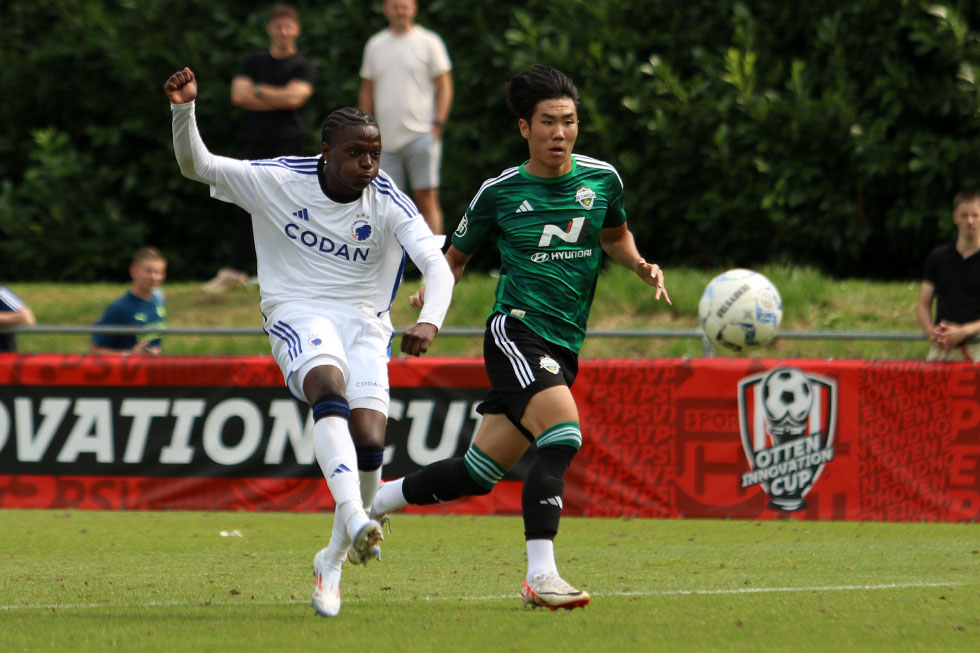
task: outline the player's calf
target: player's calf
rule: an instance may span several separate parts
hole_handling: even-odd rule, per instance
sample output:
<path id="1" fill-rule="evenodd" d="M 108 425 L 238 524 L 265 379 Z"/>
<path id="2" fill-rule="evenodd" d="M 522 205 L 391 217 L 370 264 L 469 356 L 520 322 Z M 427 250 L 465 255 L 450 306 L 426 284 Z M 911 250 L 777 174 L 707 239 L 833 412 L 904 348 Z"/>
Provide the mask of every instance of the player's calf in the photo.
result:
<path id="1" fill-rule="evenodd" d="M 426 505 L 450 501 L 466 496 L 476 496 L 488 494 L 495 485 L 506 473 L 508 469 L 501 465 L 473 444 L 463 458 L 455 458 L 431 464 L 405 477 L 401 490 L 405 498 L 412 505 Z"/>

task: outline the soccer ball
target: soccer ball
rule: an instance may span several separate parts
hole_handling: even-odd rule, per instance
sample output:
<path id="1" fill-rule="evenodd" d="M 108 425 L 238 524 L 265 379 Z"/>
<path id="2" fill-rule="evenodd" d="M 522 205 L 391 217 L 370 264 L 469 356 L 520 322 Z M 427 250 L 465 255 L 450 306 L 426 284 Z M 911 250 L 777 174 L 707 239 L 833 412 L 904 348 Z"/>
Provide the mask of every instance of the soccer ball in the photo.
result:
<path id="1" fill-rule="evenodd" d="M 717 276 L 708 283 L 699 301 L 698 310 L 701 330 L 712 343 L 740 353 L 750 351 L 767 343 L 774 337 L 782 318 L 782 302 L 777 289 L 764 275 L 747 269 L 731 269 Z"/>

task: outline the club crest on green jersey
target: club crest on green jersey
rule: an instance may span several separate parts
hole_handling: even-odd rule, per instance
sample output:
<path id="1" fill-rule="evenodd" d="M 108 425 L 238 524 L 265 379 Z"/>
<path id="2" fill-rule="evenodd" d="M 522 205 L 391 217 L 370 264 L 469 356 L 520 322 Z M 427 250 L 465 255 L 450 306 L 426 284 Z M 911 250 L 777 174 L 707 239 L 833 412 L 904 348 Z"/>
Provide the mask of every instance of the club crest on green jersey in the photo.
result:
<path id="1" fill-rule="evenodd" d="M 542 356 L 539 360 L 539 367 L 553 374 L 553 375 L 557 375 L 560 371 L 560 367 L 558 363 L 553 358 L 546 356 Z"/>
<path id="2" fill-rule="evenodd" d="M 591 210 L 592 207 L 596 198 L 596 194 L 592 189 L 587 186 L 583 185 L 576 190 L 575 199 L 584 209 Z"/>

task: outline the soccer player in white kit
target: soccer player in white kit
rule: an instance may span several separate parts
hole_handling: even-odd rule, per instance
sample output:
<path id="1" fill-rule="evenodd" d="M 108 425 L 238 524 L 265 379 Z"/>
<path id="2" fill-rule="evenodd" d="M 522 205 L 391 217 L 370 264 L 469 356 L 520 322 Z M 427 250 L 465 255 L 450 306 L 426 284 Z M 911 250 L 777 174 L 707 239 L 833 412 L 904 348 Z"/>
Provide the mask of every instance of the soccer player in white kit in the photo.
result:
<path id="1" fill-rule="evenodd" d="M 208 184 L 215 199 L 236 203 L 252 215 L 264 327 L 291 394 L 308 402 L 314 414 L 314 453 L 336 504 L 333 530 L 329 545 L 315 555 L 313 606 L 321 616 L 337 616 L 341 603 L 339 589 L 343 558 L 362 564 L 380 556 L 381 525 L 366 514 L 380 483 L 389 394 L 387 366 L 393 329 L 388 312 L 401 278 L 406 251 L 427 282 L 426 302 L 415 325 L 405 331 L 400 350 L 414 356 L 426 352 L 444 319 L 455 281 L 435 238 L 413 203 L 379 170 L 380 132 L 372 116 L 353 108 L 337 109 L 323 123 L 321 156 L 245 161 L 212 155 L 202 141 L 195 121 L 196 78 L 188 67 L 171 75 L 164 87 L 171 102 L 175 154 L 183 176 Z"/>

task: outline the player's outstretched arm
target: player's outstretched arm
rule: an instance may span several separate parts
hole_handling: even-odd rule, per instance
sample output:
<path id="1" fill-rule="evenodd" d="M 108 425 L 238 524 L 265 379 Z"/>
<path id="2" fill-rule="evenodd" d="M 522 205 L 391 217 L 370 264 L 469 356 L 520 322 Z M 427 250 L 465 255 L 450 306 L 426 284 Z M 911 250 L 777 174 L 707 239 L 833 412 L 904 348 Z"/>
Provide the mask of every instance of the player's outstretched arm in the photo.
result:
<path id="1" fill-rule="evenodd" d="M 604 228 L 601 233 L 601 243 L 603 251 L 623 266 L 633 271 L 647 284 L 656 289 L 655 300 L 659 301 L 662 296 L 668 305 L 672 303 L 666 290 L 664 275 L 659 265 L 649 263 L 639 254 L 632 234 L 625 223 L 617 227 Z"/>
<path id="2" fill-rule="evenodd" d="M 168 97 L 173 104 L 184 104 L 195 100 L 197 96 L 197 83 L 194 74 L 190 68 L 186 67 L 181 70 L 176 72 L 168 78 L 164 85 L 164 89 Z"/>
<path id="3" fill-rule="evenodd" d="M 172 74 L 164 85 L 164 89 L 172 105 L 173 120 L 172 122 L 174 153 L 182 174 L 189 179 L 212 185 L 216 184 L 215 158 L 202 141 L 197 128 L 195 116 L 195 102 L 198 89 L 196 79 L 190 68 L 185 68 Z"/>
<path id="4" fill-rule="evenodd" d="M 450 303 L 455 280 L 447 261 L 443 256 L 435 239 L 423 221 L 417 220 L 405 223 L 405 232 L 396 231 L 407 252 L 422 273 L 429 288 L 429 302 L 420 302 L 420 314 L 416 325 L 406 330 L 402 338 L 401 352 L 415 356 L 426 352 L 443 322 Z M 412 238 L 407 234 L 414 230 L 423 232 L 420 237 Z"/>
<path id="5" fill-rule="evenodd" d="M 445 255 L 445 259 L 453 275 L 454 281 L 454 285 L 458 283 L 469 260 L 472 255 L 464 254 L 451 245 Z M 417 291 L 410 296 L 409 301 L 414 308 L 420 309 L 424 306 L 425 300 L 425 285 L 422 285 Z"/>

